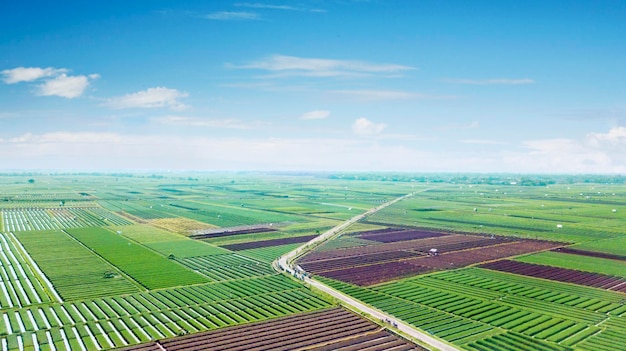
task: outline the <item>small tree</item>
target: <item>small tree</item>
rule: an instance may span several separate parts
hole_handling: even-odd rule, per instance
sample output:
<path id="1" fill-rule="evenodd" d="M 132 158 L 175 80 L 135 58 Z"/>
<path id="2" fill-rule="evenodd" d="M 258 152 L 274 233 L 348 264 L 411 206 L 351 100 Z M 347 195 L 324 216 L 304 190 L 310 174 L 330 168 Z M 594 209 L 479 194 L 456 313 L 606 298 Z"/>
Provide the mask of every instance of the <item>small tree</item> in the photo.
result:
<path id="1" fill-rule="evenodd" d="M 35 180 L 31 178 L 32 179 L 28 179 L 28 183 L 30 184 L 34 184 L 35 182 Z"/>

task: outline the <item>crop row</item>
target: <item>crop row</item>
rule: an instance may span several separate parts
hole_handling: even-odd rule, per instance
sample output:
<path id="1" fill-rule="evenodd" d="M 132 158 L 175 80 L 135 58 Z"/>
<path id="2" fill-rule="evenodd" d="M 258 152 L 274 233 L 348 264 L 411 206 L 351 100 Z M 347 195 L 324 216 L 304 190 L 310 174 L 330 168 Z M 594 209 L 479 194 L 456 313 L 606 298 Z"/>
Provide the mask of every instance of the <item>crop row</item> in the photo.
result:
<path id="1" fill-rule="evenodd" d="M 594 287 L 622 292 L 626 292 L 626 279 L 603 274 L 581 271 L 570 269 L 506 260 L 502 260 L 482 265 L 483 268 L 511 273 L 533 277 Z"/>
<path id="2" fill-rule="evenodd" d="M 30 266 L 26 261 L 26 253 L 22 253 L 5 234 L 0 234 L 0 309 L 26 306 L 31 304 L 35 304 L 49 302 L 50 298 L 46 292 L 39 279 L 35 278 L 35 273 L 31 270 Z"/>
<path id="3" fill-rule="evenodd" d="M 96 227 L 93 228 L 67 229 L 69 234 L 103 258 L 148 289 L 153 289 L 201 283 L 207 282 L 204 278 L 198 274 L 187 269 L 176 262 L 158 254 L 121 236 L 102 228 Z"/>
<path id="4" fill-rule="evenodd" d="M 72 300 L 131 293 L 139 290 L 136 284 L 122 275 L 115 267 L 104 261 L 87 248 L 61 230 L 48 231 L 17 232 L 16 236 L 43 273 L 54 287 L 55 291 L 65 300 Z M 111 278 L 104 278 L 104 272 L 111 272 Z"/>
<path id="5" fill-rule="evenodd" d="M 58 349 L 79 349 L 87 350 L 118 347 L 175 336 L 181 333 L 195 332 L 282 316 L 327 307 L 328 303 L 318 298 L 288 279 L 280 276 L 218 284 L 200 285 L 70 303 L 56 304 L 5 311 L 0 316 L 0 335 L 5 335 L 0 340 L 10 350 L 18 350 L 36 344 L 36 348 L 50 348 L 51 343 Z"/>
<path id="6" fill-rule="evenodd" d="M 386 331 L 380 330 L 378 326 L 354 314 L 341 309 L 337 308 L 326 310 L 238 326 L 160 341 L 158 346 L 166 351 L 189 350 L 203 350 L 209 347 L 213 350 L 244 351 L 303 349 L 314 351 L 331 350 L 353 351 L 366 350 L 395 351 L 418 351 L 424 349 L 401 339 Z M 131 348 L 123 351 L 135 350 L 139 351 L 144 349 Z"/>
<path id="7" fill-rule="evenodd" d="M 369 240 L 385 243 L 421 239 L 444 236 L 449 235 L 444 233 L 421 230 L 411 230 L 391 228 L 370 231 L 357 233 L 353 235 L 359 238 Z"/>
<path id="8" fill-rule="evenodd" d="M 517 275 L 477 268 L 469 268 L 464 270 L 449 272 L 443 272 L 433 276 L 439 279 L 449 280 L 504 293 L 526 296 L 545 301 L 554 302 L 600 312 L 609 312 L 613 315 L 626 313 L 626 306 L 621 306 L 624 296 L 619 293 L 552 281 Z"/>
<path id="9" fill-rule="evenodd" d="M 222 247 L 229 250 L 236 251 L 252 249 L 270 247 L 278 246 L 297 243 L 305 243 L 318 236 L 316 235 L 307 235 L 303 236 L 299 236 L 268 240 L 247 242 L 238 244 L 224 245 Z"/>
<path id="10" fill-rule="evenodd" d="M 244 250 L 237 252 L 240 254 L 263 262 L 270 263 L 276 259 L 284 254 L 293 250 L 302 245 L 296 242 L 295 244 L 290 244 L 278 246 L 267 247 L 252 249 Z"/>
<path id="11" fill-rule="evenodd" d="M 595 324 L 600 322 L 607 318 L 606 313 L 598 312 L 556 302 L 560 300 L 559 298 L 570 297 L 570 295 L 564 294 L 560 296 L 553 291 L 549 291 L 549 296 L 556 300 L 541 300 L 541 298 L 548 298 L 548 296 L 531 294 L 518 294 L 518 290 L 508 290 L 493 291 L 485 288 L 481 288 L 480 285 L 469 285 L 455 282 L 443 279 L 438 279 L 438 275 L 432 275 L 427 277 L 422 277 L 411 280 L 412 283 L 423 287 L 435 287 L 440 290 L 443 290 L 457 294 L 462 294 L 473 298 L 486 299 L 492 301 L 501 301 L 508 305 L 522 308 L 527 310 L 548 313 L 558 317 L 565 317 L 570 319 L 583 321 L 591 324 Z M 570 298 L 569 301 L 574 300 Z"/>
<path id="12" fill-rule="evenodd" d="M 462 293 L 452 293 L 444 289 L 431 288 L 410 282 L 401 282 L 386 285 L 373 289 L 383 293 L 458 316 L 477 321 L 507 330 L 511 330 L 520 333 L 539 339 L 556 342 L 562 341 L 588 327 L 573 316 L 564 316 L 558 312 L 565 307 L 557 306 L 553 309 L 547 309 L 545 305 L 541 311 L 525 308 L 524 306 L 509 304 L 506 301 L 483 299 L 468 296 Z"/>
<path id="13" fill-rule="evenodd" d="M 445 245 L 460 243 L 468 243 L 474 241 L 483 241 L 484 237 L 468 235 L 446 235 L 446 236 L 426 238 L 422 239 L 403 242 L 396 242 L 362 246 L 332 250 L 333 251 L 314 252 L 309 254 L 300 260 L 302 262 L 307 262 L 356 256 L 402 250 L 425 251 Z"/>
<path id="14" fill-rule="evenodd" d="M 212 282 L 224 281 L 259 276 L 276 274 L 267 263 L 262 263 L 246 257 L 236 254 L 201 256 L 178 259 L 179 262 L 192 269 L 202 274 Z"/>
<path id="15" fill-rule="evenodd" d="M 480 340 L 465 345 L 465 348 L 471 351 L 496 351 L 500 350 L 505 351 L 523 351 L 527 350 L 546 351 L 567 351 L 571 350 L 570 348 L 541 341 L 518 333 L 510 332 L 499 334 Z"/>
<path id="16" fill-rule="evenodd" d="M 101 208 L 96 207 L 92 208 L 81 208 L 65 207 L 63 208 L 52 208 L 48 209 L 38 208 L 19 208 L 2 211 L 4 227 L 5 231 L 17 232 L 23 231 L 60 229 L 95 226 L 120 225 L 127 225 L 132 223 Z"/>
<path id="17" fill-rule="evenodd" d="M 462 344 L 470 340 L 484 337 L 493 333 L 494 329 L 492 326 L 465 318 L 447 313 L 419 304 L 370 289 L 360 287 L 334 280 L 321 278 L 324 283 L 347 294 L 384 311 L 414 326 L 444 339 L 458 344 Z"/>
<path id="18" fill-rule="evenodd" d="M 152 204 L 148 204 L 137 201 L 116 201 L 106 200 L 108 201 L 100 200 L 99 204 L 110 211 L 117 212 L 125 212 L 135 217 L 146 220 L 162 218 L 173 217 L 172 215 L 166 212 L 162 211 L 163 205 L 156 206 Z"/>
<path id="19" fill-rule="evenodd" d="M 388 261 L 395 261 L 408 258 L 417 257 L 423 255 L 418 253 L 409 251 L 402 251 L 390 251 L 386 252 L 341 258 L 336 259 L 322 260 L 301 263 L 300 265 L 308 272 L 315 274 L 322 272 L 345 268 L 350 268 L 356 266 L 381 263 Z"/>

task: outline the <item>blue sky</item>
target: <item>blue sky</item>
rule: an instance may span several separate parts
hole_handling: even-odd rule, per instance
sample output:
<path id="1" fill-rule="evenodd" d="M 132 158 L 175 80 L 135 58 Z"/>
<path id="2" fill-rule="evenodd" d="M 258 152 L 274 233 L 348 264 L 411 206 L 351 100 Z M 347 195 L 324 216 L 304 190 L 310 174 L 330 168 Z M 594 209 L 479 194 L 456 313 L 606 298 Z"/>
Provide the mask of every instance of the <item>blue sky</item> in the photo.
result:
<path id="1" fill-rule="evenodd" d="M 305 1 L 65 1 L 61 2 L 5 1 L 0 6 L 0 169 L 149 170 L 334 170 L 345 171 L 626 173 L 626 1 Z"/>

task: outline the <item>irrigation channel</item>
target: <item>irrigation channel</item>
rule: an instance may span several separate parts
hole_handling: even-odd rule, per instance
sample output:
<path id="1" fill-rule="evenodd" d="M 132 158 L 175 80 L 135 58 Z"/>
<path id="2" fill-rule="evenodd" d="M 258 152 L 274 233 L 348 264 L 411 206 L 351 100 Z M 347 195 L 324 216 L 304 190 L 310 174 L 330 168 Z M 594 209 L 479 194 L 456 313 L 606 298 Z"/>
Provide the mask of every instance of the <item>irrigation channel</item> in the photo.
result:
<path id="1" fill-rule="evenodd" d="M 413 192 L 382 204 L 350 219 L 334 227 L 290 252 L 283 255 L 273 262 L 272 265 L 278 272 L 285 272 L 294 276 L 313 287 L 328 294 L 354 309 L 359 311 L 379 320 L 388 322 L 399 331 L 436 349 L 443 351 L 460 351 L 458 348 L 431 336 L 401 321 L 397 321 L 394 317 L 384 312 L 364 304 L 355 299 L 336 290 L 318 281 L 311 279 L 301 267 L 295 265 L 295 259 L 327 241 L 332 239 L 337 236 L 344 230 L 353 224 L 385 208 L 409 197 L 413 196 L 417 192 Z M 419 191 L 424 192 L 430 190 L 430 188 Z"/>

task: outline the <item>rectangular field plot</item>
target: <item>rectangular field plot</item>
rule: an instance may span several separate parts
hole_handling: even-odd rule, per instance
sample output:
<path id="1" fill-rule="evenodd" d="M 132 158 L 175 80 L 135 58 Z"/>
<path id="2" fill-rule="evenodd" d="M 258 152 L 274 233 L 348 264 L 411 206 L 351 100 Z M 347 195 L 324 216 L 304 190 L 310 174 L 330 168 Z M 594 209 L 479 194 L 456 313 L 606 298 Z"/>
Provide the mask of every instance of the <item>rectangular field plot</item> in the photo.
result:
<path id="1" fill-rule="evenodd" d="M 619 277 L 596 273 L 592 273 L 578 270 L 541 265 L 508 260 L 492 262 L 481 266 L 483 268 L 545 279 L 576 284 L 621 292 L 626 293 L 626 279 Z"/>
<path id="2" fill-rule="evenodd" d="M 252 258 L 263 262 L 270 263 L 282 255 L 293 250 L 302 245 L 303 244 L 297 243 L 292 244 L 282 245 L 278 246 L 266 247 L 238 251 L 238 253 L 244 256 Z"/>
<path id="3" fill-rule="evenodd" d="M 65 229 L 70 228 L 133 224 L 129 221 L 98 207 L 89 208 L 75 207 L 60 207 L 58 208 L 26 208 L 6 209 L 2 210 L 2 214 L 4 230 L 12 232 L 40 230 Z"/>
<path id="4" fill-rule="evenodd" d="M 332 350 L 357 351 L 362 350 L 397 351 L 425 350 L 420 347 L 382 330 L 376 325 L 350 312 L 338 308 L 309 313 L 256 323 L 159 341 L 159 345 L 165 351 L 192 350 L 228 350 L 232 351 L 275 350 L 309 350 L 313 351 Z M 124 351 L 138 351 L 143 350 L 141 344 L 136 347 L 124 349 Z"/>
<path id="5" fill-rule="evenodd" d="M 105 262 L 88 249 L 60 230 L 50 231 L 17 232 L 16 236 L 42 271 L 49 279 L 60 296 L 65 300 L 72 300 L 131 293 L 139 290 L 137 285 L 120 275 L 116 275 L 112 278 L 105 278 L 103 273 L 111 271 L 115 272 L 116 268 Z"/>
<path id="6" fill-rule="evenodd" d="M 48 345 L 55 345 L 56 350 L 91 350 L 117 348 L 143 343 L 153 340 L 175 337 L 181 333 L 193 333 L 285 316 L 293 314 L 328 308 L 330 304 L 286 277 L 272 276 L 263 278 L 215 284 L 199 285 L 132 294 L 114 297 L 36 307 L 24 308 L 19 311 L 0 311 L 0 344 L 5 343 L 9 350 L 20 350 L 18 345 L 21 341 L 26 349 L 50 349 Z"/>
<path id="7" fill-rule="evenodd" d="M 204 256 L 226 254 L 231 253 L 228 250 L 196 240 L 181 238 L 180 240 L 166 241 L 150 243 L 145 244 L 146 246 L 159 252 L 166 256 L 173 255 L 176 257 L 185 257 Z"/>
<path id="8" fill-rule="evenodd" d="M 203 283 L 207 280 L 173 261 L 161 256 L 146 248 L 130 241 L 120 235 L 111 232 L 102 228 L 68 229 L 69 234 L 138 282 L 149 289 L 153 289 Z"/>
<path id="9" fill-rule="evenodd" d="M 356 234 L 363 240 L 378 240 L 382 243 L 366 244 L 360 246 L 313 252 L 300 259 L 298 264 L 307 272 L 363 286 L 368 286 L 437 270 L 452 269 L 491 260 L 560 247 L 561 243 L 536 240 L 523 240 L 504 237 L 450 234 L 418 230 L 403 230 L 388 228 Z M 435 255 L 431 255 L 431 250 L 436 251 Z"/>
<path id="10" fill-rule="evenodd" d="M 35 304 L 50 302 L 51 298 L 37 276 L 30 267 L 25 256 L 14 244 L 11 240 L 10 235 L 0 234 L 0 309 L 19 307 Z"/>
<path id="11" fill-rule="evenodd" d="M 399 319 L 470 350 L 570 350 L 571 345 L 578 349 L 593 350 L 594 340 L 598 342 L 598 350 L 620 349 L 620 344 L 616 344 L 615 336 L 626 333 L 626 308 L 623 304 L 624 298 L 623 294 L 497 272 L 475 268 L 470 268 L 411 278 L 370 288 L 360 287 L 330 279 L 318 278 L 327 284 L 352 296 L 392 314 Z"/>
<path id="12" fill-rule="evenodd" d="M 260 276 L 271 275 L 275 274 L 275 272 L 268 263 L 262 263 L 238 254 L 232 254 L 192 257 L 178 259 L 178 261 L 190 268 L 203 274 L 210 281 L 215 282 Z"/>
<path id="13" fill-rule="evenodd" d="M 269 247 L 278 246 L 297 243 L 304 243 L 314 239 L 318 235 L 307 235 L 303 236 L 299 236 L 287 238 L 269 240 L 257 241 L 253 241 L 245 243 L 227 245 L 223 245 L 222 247 L 229 250 L 236 251 L 247 250 L 252 249 Z"/>
<path id="14" fill-rule="evenodd" d="M 582 255 L 574 255 L 566 253 L 556 252 L 543 252 L 536 254 L 517 258 L 516 261 L 543 265 L 570 269 L 616 276 L 626 279 L 626 258 L 624 261 L 597 257 L 593 257 Z"/>

